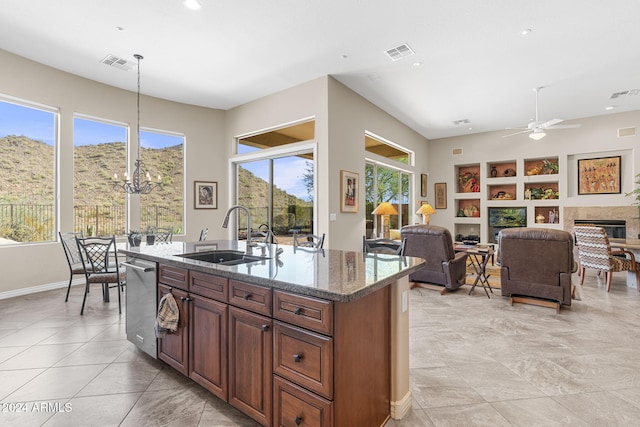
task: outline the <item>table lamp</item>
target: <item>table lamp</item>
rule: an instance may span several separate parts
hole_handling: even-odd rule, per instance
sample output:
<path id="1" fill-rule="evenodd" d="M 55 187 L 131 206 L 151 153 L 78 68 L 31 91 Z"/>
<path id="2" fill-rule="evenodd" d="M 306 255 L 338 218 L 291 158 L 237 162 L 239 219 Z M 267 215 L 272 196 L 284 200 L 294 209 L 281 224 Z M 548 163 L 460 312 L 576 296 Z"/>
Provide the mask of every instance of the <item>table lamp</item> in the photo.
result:
<path id="1" fill-rule="evenodd" d="M 397 209 L 387 202 L 382 202 L 375 208 L 372 214 L 377 215 L 381 215 L 383 219 L 383 238 L 390 239 L 389 223 L 390 219 L 389 218 L 390 215 L 398 215 Z"/>
<path id="2" fill-rule="evenodd" d="M 416 213 L 423 216 L 423 224 L 428 225 L 429 225 L 429 219 L 431 214 L 435 214 L 436 212 L 434 208 L 428 203 L 424 203 L 426 204 L 422 204 Z"/>

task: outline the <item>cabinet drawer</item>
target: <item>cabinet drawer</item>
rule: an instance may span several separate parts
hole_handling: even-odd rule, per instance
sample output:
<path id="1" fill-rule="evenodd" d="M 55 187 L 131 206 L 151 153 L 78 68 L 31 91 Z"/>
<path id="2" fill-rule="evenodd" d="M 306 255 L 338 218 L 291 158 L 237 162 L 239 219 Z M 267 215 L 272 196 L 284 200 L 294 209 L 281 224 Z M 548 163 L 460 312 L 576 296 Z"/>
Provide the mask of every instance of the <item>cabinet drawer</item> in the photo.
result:
<path id="1" fill-rule="evenodd" d="M 331 427 L 333 424 L 333 403 L 313 394 L 310 392 L 296 385 L 282 379 L 274 375 L 274 420 L 273 425 L 276 427 Z"/>
<path id="2" fill-rule="evenodd" d="M 270 288 L 262 287 L 247 283 L 234 280 L 229 280 L 229 303 L 239 307 L 247 309 L 264 315 L 271 316 L 272 302 L 272 293 Z"/>
<path id="3" fill-rule="evenodd" d="M 188 290 L 188 270 L 176 267 L 164 265 L 161 264 L 159 267 L 158 278 L 158 282 L 162 283 L 171 287 L 176 287 L 184 290 Z"/>
<path id="4" fill-rule="evenodd" d="M 317 334 L 276 321 L 274 325 L 274 373 L 279 375 L 329 399 L 333 398 L 333 339 L 323 335 Z"/>
<path id="5" fill-rule="evenodd" d="M 191 271 L 189 290 L 194 293 L 223 302 L 228 302 L 228 279 L 222 277 L 195 271 Z"/>
<path id="6" fill-rule="evenodd" d="M 329 335 L 333 335 L 333 302 L 316 298 L 299 295 L 276 290 L 274 293 L 274 318 L 321 333 Z"/>

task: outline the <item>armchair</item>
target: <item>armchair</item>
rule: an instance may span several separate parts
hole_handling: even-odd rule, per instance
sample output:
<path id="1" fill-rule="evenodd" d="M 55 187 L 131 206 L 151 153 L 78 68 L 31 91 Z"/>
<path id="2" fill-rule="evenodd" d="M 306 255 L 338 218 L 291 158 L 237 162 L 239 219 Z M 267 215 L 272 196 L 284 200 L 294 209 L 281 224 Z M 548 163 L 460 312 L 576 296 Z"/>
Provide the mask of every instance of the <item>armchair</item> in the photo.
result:
<path id="1" fill-rule="evenodd" d="M 510 228 L 501 230 L 498 237 L 499 241 L 498 263 L 501 267 L 501 290 L 502 296 L 511 297 L 511 304 L 519 302 L 556 308 L 558 314 L 562 305 L 571 305 L 572 291 L 572 275 L 577 269 L 573 254 L 573 236 L 569 232 L 562 230 L 539 228 L 523 228 Z"/>
<path id="2" fill-rule="evenodd" d="M 427 283 L 442 286 L 441 294 L 451 291 L 456 290 L 466 282 L 466 269 L 467 253 L 454 251 L 453 241 L 449 230 L 443 227 L 431 225 L 411 225 L 402 227 L 401 234 L 402 238 L 405 242 L 404 255 L 423 258 L 426 262 L 423 268 L 409 275 L 409 282 L 421 282 L 411 285 L 433 289 L 439 289 L 431 285 L 423 285 L 419 283 Z"/>

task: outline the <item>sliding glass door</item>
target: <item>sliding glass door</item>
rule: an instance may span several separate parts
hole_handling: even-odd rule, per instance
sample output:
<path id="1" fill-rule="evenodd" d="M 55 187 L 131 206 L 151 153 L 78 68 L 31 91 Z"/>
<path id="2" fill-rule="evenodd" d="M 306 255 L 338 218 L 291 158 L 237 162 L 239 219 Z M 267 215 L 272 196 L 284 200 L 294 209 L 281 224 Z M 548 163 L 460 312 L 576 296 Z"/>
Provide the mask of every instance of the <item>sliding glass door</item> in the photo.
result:
<path id="1" fill-rule="evenodd" d="M 314 169 L 313 152 L 291 154 L 236 162 L 236 177 L 237 203 L 248 208 L 251 213 L 253 233 L 257 238 L 270 227 L 280 244 L 292 244 L 294 232 L 314 232 Z M 237 239 L 247 239 L 247 220 L 245 215 L 240 213 L 237 223 Z"/>

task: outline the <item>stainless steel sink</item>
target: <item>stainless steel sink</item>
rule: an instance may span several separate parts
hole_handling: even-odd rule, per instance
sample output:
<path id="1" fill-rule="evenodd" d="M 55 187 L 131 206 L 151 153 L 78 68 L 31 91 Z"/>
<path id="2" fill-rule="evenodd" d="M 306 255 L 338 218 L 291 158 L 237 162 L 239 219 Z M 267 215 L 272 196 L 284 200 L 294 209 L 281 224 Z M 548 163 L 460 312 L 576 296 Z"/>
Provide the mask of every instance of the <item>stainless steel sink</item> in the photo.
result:
<path id="1" fill-rule="evenodd" d="M 229 266 L 264 260 L 269 258 L 260 256 L 246 255 L 244 252 L 227 250 L 216 250 L 210 251 L 176 255 L 186 258 L 206 262 Z"/>

